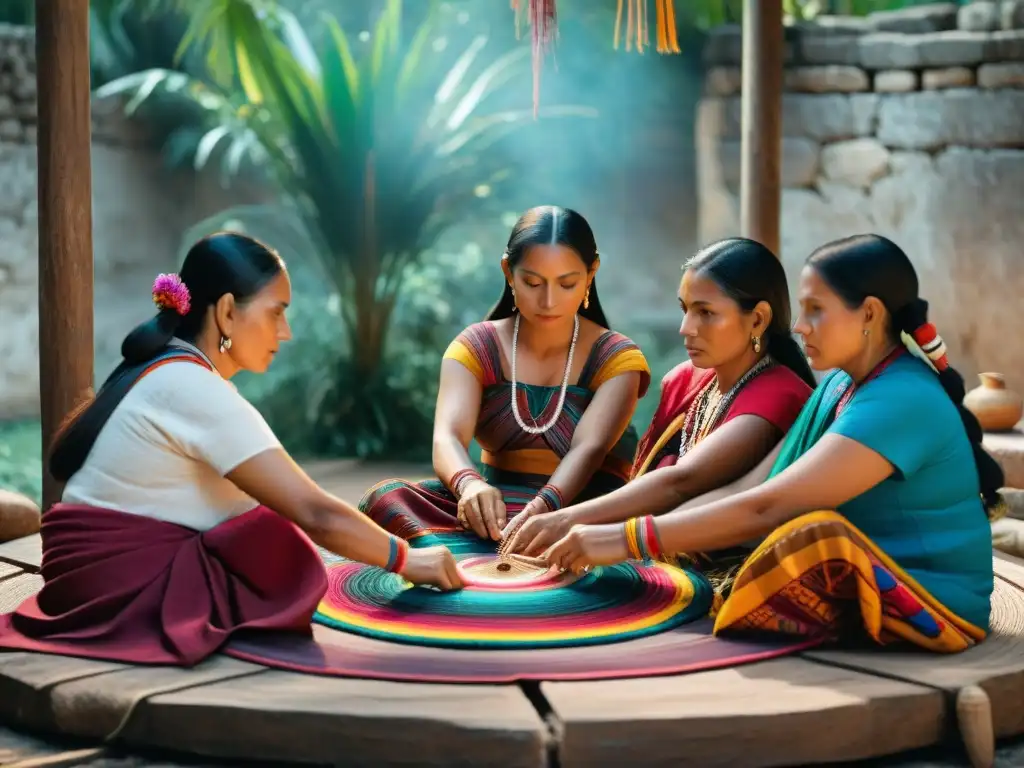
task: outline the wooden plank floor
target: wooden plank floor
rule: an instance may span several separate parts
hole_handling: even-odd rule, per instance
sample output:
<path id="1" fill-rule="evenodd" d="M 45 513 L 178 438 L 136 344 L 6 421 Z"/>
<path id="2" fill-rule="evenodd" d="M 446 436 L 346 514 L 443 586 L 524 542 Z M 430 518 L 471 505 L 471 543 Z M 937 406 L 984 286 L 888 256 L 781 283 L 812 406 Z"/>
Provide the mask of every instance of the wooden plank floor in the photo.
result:
<path id="1" fill-rule="evenodd" d="M 581 768 L 594 765 L 692 766 L 697 767 L 812 765 L 884 755 L 937 743 L 941 739 L 944 705 L 942 694 L 928 688 L 810 662 L 799 658 L 785 658 L 732 668 L 678 676 L 614 681 L 542 683 L 541 690 L 553 709 L 561 739 L 559 751 L 561 768 Z"/>
<path id="2" fill-rule="evenodd" d="M 28 571 L 37 571 L 41 568 L 42 556 L 41 537 L 36 534 L 31 536 L 0 543 L 0 563 L 12 564 Z"/>
<path id="3" fill-rule="evenodd" d="M 751 766 L 809 765 L 859 759 L 937 744 L 948 734 L 954 707 L 950 692 L 979 683 L 992 699 L 997 734 L 1024 733 L 1024 563 L 999 557 L 996 566 L 1001 581 L 994 602 L 993 636 L 975 650 L 948 659 L 919 654 L 817 652 L 734 668 L 673 677 L 528 686 L 499 686 L 413 684 L 297 675 L 218 656 L 193 669 L 143 668 L 62 657 L 0 652 L 0 721 L 42 731 L 88 738 L 97 744 L 117 729 L 119 745 L 183 750 L 208 758 L 288 760 L 303 763 L 370 765 L 503 765 L 531 768 L 551 765 L 554 753 L 563 768 L 594 765 Z M 0 545 L 0 612 L 9 611 L 41 585 L 39 536 Z M 333 492 L 353 503 L 381 477 L 422 478 L 423 467 L 398 466 L 355 473 L 347 463 L 309 465 L 309 472 Z"/>
<path id="4" fill-rule="evenodd" d="M 967 686 L 978 685 L 987 693 L 991 701 L 996 738 L 1024 734 L 1024 563 L 999 553 L 994 560 L 997 580 L 993 601 L 991 635 L 977 647 L 963 653 L 949 656 L 928 656 L 911 652 L 887 651 L 846 652 L 840 651 L 817 651 L 804 654 L 809 658 L 850 669 L 923 685 L 952 694 Z"/>
<path id="5" fill-rule="evenodd" d="M 147 746 L 169 747 L 180 744 L 182 734 L 187 732 L 190 750 L 206 756 L 374 766 L 395 765 L 512 766 L 516 768 L 539 768 L 547 763 L 548 729 L 521 690 L 515 686 L 434 685 L 319 677 L 272 670 L 250 678 L 219 683 L 154 697 L 140 713 L 140 725 L 131 732 L 142 736 Z"/>
<path id="6" fill-rule="evenodd" d="M 99 745 L 112 732 L 125 747 L 185 750 L 199 757 L 293 761 L 297 763 L 385 765 L 496 765 L 535 768 L 550 765 L 554 749 L 563 767 L 591 765 L 764 766 L 823 763 L 892 753 L 939 742 L 946 713 L 942 693 L 932 688 L 794 658 L 684 676 L 636 680 L 542 684 L 533 702 L 519 686 L 418 684 L 319 677 L 275 671 L 227 658 L 214 658 L 192 669 L 149 668 L 55 656 L 0 651 L 0 720 L 36 731 L 92 738 Z"/>

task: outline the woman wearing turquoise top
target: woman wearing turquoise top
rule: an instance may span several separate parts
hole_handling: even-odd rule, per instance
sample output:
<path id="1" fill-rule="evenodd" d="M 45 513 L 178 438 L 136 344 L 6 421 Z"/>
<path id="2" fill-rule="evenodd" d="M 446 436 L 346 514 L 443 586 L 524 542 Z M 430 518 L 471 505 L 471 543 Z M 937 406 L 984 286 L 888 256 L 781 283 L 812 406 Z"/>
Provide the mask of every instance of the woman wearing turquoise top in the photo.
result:
<path id="1" fill-rule="evenodd" d="M 847 637 L 858 624 L 879 644 L 905 640 L 936 652 L 959 652 L 984 638 L 988 631 L 993 574 L 988 510 L 998 507 L 1003 471 L 981 447 L 981 430 L 976 419 L 962 407 L 963 378 L 949 366 L 943 342 L 927 319 L 927 303 L 918 296 L 918 278 L 908 258 L 893 242 L 874 234 L 832 242 L 811 254 L 800 280 L 801 315 L 794 330 L 802 336 L 809 361 L 816 370 L 829 370 L 785 440 L 765 483 L 659 517 L 636 518 L 623 525 L 577 527 L 546 554 L 552 565 L 578 570 L 628 559 L 724 549 L 758 537 L 766 537 L 739 570 L 729 595 L 716 610 L 715 631 L 764 630 L 829 639 Z"/>

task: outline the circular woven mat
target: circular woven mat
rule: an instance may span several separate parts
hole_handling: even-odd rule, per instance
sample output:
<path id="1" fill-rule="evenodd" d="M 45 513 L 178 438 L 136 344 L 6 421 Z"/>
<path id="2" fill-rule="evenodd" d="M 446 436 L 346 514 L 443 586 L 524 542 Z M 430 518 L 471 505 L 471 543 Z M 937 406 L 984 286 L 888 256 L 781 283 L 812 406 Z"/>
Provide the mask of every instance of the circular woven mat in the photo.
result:
<path id="1" fill-rule="evenodd" d="M 597 569 L 580 577 L 552 570 L 521 568 L 505 573 L 497 572 L 495 554 L 457 553 L 466 587 L 453 593 L 413 586 L 400 577 L 370 566 L 347 561 L 328 563 L 329 588 L 313 620 L 332 628 L 372 638 L 435 647 L 489 649 L 521 649 L 584 646 L 618 642 L 660 633 L 706 615 L 713 596 L 705 579 L 670 565 L 627 563 Z"/>

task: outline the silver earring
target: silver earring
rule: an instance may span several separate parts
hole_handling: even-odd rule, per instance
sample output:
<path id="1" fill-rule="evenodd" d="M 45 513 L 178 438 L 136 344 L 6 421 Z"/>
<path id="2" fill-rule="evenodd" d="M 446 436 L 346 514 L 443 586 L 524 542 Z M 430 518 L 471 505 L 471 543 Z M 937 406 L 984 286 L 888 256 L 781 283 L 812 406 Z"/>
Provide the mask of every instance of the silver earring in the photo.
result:
<path id="1" fill-rule="evenodd" d="M 863 330 L 863 334 L 866 338 L 867 337 L 870 335 L 870 330 L 866 328 L 864 329 Z"/>
<path id="2" fill-rule="evenodd" d="M 231 348 L 232 343 L 231 339 L 227 337 L 221 336 L 219 347 L 219 351 L 223 354 L 224 353 Z"/>
<path id="3" fill-rule="evenodd" d="M 755 336 L 752 340 L 753 344 L 753 349 L 755 354 L 759 354 L 761 350 L 761 340 L 759 336 Z"/>

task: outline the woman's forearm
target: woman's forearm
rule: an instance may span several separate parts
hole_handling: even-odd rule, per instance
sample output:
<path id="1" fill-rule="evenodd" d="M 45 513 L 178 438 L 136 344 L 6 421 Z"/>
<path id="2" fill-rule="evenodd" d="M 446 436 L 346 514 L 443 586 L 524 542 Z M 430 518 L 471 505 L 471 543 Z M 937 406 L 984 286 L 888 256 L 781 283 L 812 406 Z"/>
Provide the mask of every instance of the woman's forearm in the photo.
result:
<path id="1" fill-rule="evenodd" d="M 467 449 L 455 435 L 435 436 L 433 447 L 433 467 L 436 475 L 445 485 L 459 470 L 470 469 L 475 470 L 476 468 L 469 456 Z"/>
<path id="2" fill-rule="evenodd" d="M 560 495 L 567 505 L 584 489 L 601 466 L 608 451 L 602 446 L 577 445 L 572 447 L 561 460 L 555 471 L 549 479 L 548 483 L 558 489 Z"/>
<path id="3" fill-rule="evenodd" d="M 671 512 L 693 509 L 714 503 L 752 489 L 766 480 L 781 450 L 782 442 L 780 441 L 770 453 L 762 460 L 760 464 L 745 475 L 728 484 L 689 498 Z"/>
<path id="4" fill-rule="evenodd" d="M 602 524 L 626 521 L 631 517 L 648 514 L 659 515 L 682 509 L 691 509 L 718 501 L 757 486 L 766 479 L 781 449 L 781 441 L 755 468 L 737 480 L 713 490 L 707 490 L 712 473 L 695 470 L 683 463 L 653 471 L 631 481 L 623 487 L 603 496 L 571 507 L 567 511 L 573 523 L 586 524 Z"/>
<path id="5" fill-rule="evenodd" d="M 658 515 L 673 509 L 686 501 L 686 497 L 681 493 L 679 485 L 670 476 L 675 468 L 667 468 L 639 477 L 613 492 L 568 508 L 567 512 L 573 524 L 596 524 L 621 522 L 638 515 L 649 514 Z"/>
<path id="6" fill-rule="evenodd" d="M 662 549 L 667 553 L 714 551 L 735 546 L 766 535 L 796 513 L 778 509 L 755 489 L 696 508 L 672 512 L 655 518 L 655 526 Z"/>
<path id="7" fill-rule="evenodd" d="M 336 554 L 356 561 L 383 567 L 388 566 L 393 546 L 390 540 L 394 537 L 375 523 L 368 517 L 335 496 L 325 493 L 313 510 L 300 521 L 300 525 L 315 544 Z"/>

